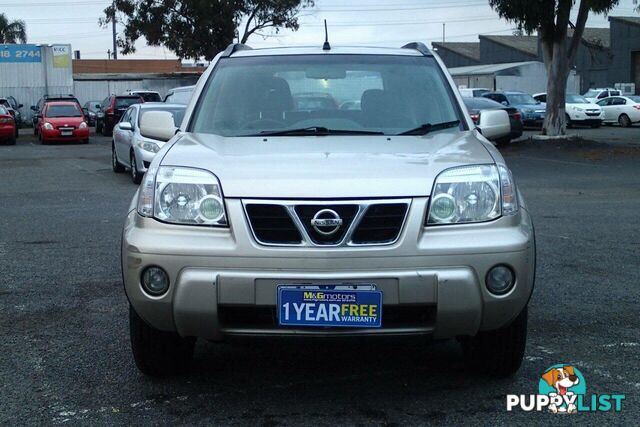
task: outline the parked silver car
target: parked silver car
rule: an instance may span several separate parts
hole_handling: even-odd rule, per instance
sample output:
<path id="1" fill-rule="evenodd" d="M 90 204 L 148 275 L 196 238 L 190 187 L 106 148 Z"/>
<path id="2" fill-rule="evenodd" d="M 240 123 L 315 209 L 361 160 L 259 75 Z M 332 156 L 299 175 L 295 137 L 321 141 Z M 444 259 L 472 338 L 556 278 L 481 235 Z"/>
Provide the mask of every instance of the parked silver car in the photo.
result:
<path id="1" fill-rule="evenodd" d="M 156 154 L 129 208 L 122 239 L 122 265 L 125 288 L 130 305 L 130 333 L 134 358 L 141 371 L 152 376 L 183 371 L 192 359 L 195 339 L 220 340 L 232 336 L 347 337 L 391 335 L 460 339 L 467 366 L 479 372 L 508 376 L 518 370 L 524 353 L 527 328 L 527 306 L 534 286 L 535 242 L 531 217 L 500 152 L 476 129 L 441 60 L 419 42 L 399 48 L 327 47 L 253 50 L 243 45 L 233 45 L 217 56 L 199 82 L 178 133 L 167 112 L 148 112 L 140 131 L 171 140 Z M 310 92 L 324 92 L 340 104 L 359 99 L 357 109 L 296 108 L 296 95 Z M 486 111 L 487 120 L 504 112 Z"/>
<path id="2" fill-rule="evenodd" d="M 135 184 L 139 184 L 157 152 L 162 148 L 166 141 L 154 138 L 153 132 L 149 134 L 141 133 L 140 125 L 144 120 L 145 114 L 151 111 L 156 112 L 164 112 L 168 114 L 174 126 L 179 125 L 184 117 L 186 106 L 175 104 L 153 103 L 131 105 L 113 129 L 112 150 L 112 167 L 114 172 L 119 173 L 124 172 L 126 167 L 130 171 L 132 180 Z"/>

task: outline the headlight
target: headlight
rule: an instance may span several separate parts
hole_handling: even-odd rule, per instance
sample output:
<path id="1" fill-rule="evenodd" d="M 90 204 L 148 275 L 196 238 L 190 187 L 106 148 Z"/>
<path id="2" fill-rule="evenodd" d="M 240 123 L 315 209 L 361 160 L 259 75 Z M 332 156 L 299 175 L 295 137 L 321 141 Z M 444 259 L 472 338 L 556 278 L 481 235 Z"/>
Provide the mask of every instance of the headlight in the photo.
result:
<path id="1" fill-rule="evenodd" d="M 148 152 L 157 153 L 160 149 L 160 148 L 156 143 L 148 141 L 142 141 L 142 140 L 137 142 L 137 146 L 143 150 Z"/>
<path id="2" fill-rule="evenodd" d="M 45 122 L 43 126 L 45 129 L 50 130 L 54 129 L 53 125 L 51 123 Z"/>
<path id="3" fill-rule="evenodd" d="M 510 215 L 517 212 L 518 206 L 516 191 L 510 171 L 505 166 L 485 165 L 477 165 L 454 168 L 445 171 L 437 177 L 432 193 L 427 221 L 427 225 L 481 222 L 495 219 L 502 215 Z"/>
<path id="4" fill-rule="evenodd" d="M 87 128 L 87 123 L 85 122 L 81 122 L 79 126 L 80 130 L 81 129 Z"/>
<path id="5" fill-rule="evenodd" d="M 534 112 L 534 110 L 529 108 L 524 108 L 523 111 L 523 113 L 530 114 Z"/>
<path id="6" fill-rule="evenodd" d="M 176 224 L 222 226 L 228 225 L 219 182 L 213 174 L 204 170 L 191 168 L 162 166 L 157 169 L 151 167 L 146 174 L 140 190 L 138 202 L 138 211 L 140 215 L 155 218 L 162 221 Z"/>
<path id="7" fill-rule="evenodd" d="M 577 107 L 573 107 L 574 110 L 578 112 L 582 112 L 585 111 L 581 108 Z"/>

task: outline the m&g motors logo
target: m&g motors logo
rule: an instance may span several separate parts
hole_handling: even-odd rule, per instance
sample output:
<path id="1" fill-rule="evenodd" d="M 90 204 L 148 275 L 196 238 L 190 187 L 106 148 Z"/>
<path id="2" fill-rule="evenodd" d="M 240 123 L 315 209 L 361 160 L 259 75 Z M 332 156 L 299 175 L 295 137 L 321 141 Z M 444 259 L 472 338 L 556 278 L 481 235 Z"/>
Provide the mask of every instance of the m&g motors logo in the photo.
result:
<path id="1" fill-rule="evenodd" d="M 507 411 L 513 411 L 515 407 L 527 412 L 538 411 L 548 411 L 554 413 L 560 413 L 571 414 L 579 412 L 608 412 L 612 411 L 619 412 L 622 408 L 622 402 L 625 398 L 625 394 L 614 394 L 586 395 L 586 381 L 581 372 L 575 366 L 559 364 L 550 367 L 541 374 L 538 383 L 538 394 L 532 395 L 507 395 Z"/>

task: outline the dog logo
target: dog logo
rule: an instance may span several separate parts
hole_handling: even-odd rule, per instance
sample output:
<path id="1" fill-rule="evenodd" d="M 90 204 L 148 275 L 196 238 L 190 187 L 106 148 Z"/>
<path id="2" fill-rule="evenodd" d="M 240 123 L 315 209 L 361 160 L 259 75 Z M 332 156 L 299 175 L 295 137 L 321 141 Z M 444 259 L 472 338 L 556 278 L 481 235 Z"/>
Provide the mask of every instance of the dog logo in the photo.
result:
<path id="1" fill-rule="evenodd" d="M 584 395 L 586 392 L 586 383 L 582 374 L 578 369 L 570 365 L 554 365 L 545 371 L 541 376 L 539 383 L 539 394 L 549 395 L 552 403 L 548 406 L 549 411 L 555 413 L 577 413 L 578 409 L 576 405 L 578 395 Z M 556 397 L 560 397 L 562 403 L 558 405 L 554 402 L 560 402 Z"/>

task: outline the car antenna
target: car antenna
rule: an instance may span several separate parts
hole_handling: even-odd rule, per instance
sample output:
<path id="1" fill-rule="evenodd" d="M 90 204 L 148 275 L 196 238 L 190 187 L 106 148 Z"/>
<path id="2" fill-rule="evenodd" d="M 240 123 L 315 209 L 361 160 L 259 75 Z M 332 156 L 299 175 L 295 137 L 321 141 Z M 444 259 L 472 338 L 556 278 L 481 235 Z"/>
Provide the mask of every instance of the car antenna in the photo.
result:
<path id="1" fill-rule="evenodd" d="M 331 47 L 328 40 L 328 36 L 327 23 L 326 19 L 324 20 L 325 34 L 325 39 L 322 50 L 331 50 Z"/>

